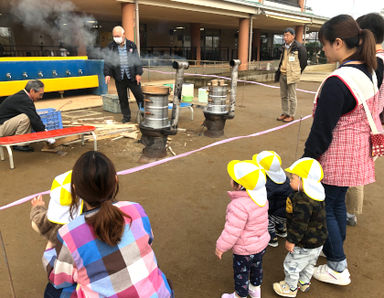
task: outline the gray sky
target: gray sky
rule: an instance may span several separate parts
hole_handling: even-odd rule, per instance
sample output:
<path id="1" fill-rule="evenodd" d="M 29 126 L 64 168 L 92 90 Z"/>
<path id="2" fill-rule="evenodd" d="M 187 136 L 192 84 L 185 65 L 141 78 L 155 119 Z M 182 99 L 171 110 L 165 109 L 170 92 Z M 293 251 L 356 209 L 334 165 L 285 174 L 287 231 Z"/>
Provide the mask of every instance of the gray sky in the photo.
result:
<path id="1" fill-rule="evenodd" d="M 356 18 L 362 15 L 373 12 L 380 12 L 384 7 L 384 1 L 380 0 L 306 0 L 306 7 L 312 7 L 313 13 L 319 15 L 328 17 L 332 17 L 341 14 L 348 14 Z"/>

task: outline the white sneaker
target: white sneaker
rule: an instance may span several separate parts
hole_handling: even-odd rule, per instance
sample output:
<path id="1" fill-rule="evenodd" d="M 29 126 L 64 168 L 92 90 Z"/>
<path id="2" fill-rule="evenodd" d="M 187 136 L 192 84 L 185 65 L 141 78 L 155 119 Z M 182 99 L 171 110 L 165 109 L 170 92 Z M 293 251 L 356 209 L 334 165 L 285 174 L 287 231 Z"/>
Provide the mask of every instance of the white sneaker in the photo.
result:
<path id="1" fill-rule="evenodd" d="M 338 285 L 347 285 L 351 282 L 349 270 L 347 269 L 340 273 L 332 269 L 326 264 L 316 267 L 313 276 L 316 279 L 323 282 Z"/>

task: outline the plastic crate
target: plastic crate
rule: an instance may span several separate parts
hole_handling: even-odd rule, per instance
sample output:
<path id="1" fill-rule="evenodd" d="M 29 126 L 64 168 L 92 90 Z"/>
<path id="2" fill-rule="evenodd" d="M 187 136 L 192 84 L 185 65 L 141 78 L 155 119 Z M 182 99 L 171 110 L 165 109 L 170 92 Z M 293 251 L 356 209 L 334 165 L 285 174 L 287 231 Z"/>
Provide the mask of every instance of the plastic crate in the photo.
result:
<path id="1" fill-rule="evenodd" d="M 121 113 L 120 104 L 119 100 L 118 95 L 114 94 L 104 94 L 103 96 L 102 94 L 103 106 L 103 110 L 106 111 L 114 113 Z"/>
<path id="2" fill-rule="evenodd" d="M 61 112 L 57 111 L 53 108 L 48 108 L 46 109 L 38 109 L 37 112 L 46 128 L 48 130 L 60 129 L 63 128 L 62 121 Z"/>

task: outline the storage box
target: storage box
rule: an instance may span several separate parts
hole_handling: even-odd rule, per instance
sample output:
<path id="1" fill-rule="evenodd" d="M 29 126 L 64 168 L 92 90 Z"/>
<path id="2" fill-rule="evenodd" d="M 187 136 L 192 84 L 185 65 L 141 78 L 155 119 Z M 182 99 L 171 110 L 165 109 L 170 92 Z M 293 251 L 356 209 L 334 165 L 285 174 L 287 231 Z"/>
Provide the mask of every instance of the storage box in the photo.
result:
<path id="1" fill-rule="evenodd" d="M 61 112 L 57 111 L 53 108 L 48 108 L 46 109 L 38 109 L 37 112 L 46 128 L 48 130 L 60 129 L 63 128 L 62 121 Z"/>
<path id="2" fill-rule="evenodd" d="M 207 103 L 208 101 L 208 88 L 199 88 L 198 91 L 198 101 L 203 103 Z"/>
<path id="3" fill-rule="evenodd" d="M 194 97 L 194 84 L 183 84 L 182 87 L 182 101 L 187 102 L 192 102 L 192 101 Z"/>
<path id="4" fill-rule="evenodd" d="M 104 94 L 103 96 L 102 94 L 103 106 L 103 110 L 106 111 L 114 113 L 121 113 L 120 105 L 118 95 L 116 94 Z"/>

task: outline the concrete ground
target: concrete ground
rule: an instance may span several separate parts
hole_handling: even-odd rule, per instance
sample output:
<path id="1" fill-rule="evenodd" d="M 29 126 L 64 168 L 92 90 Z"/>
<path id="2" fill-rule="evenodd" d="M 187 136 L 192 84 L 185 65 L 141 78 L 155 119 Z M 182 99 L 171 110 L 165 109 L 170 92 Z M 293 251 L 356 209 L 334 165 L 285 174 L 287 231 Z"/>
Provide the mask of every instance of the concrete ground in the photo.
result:
<path id="1" fill-rule="evenodd" d="M 141 203 L 149 215 L 155 237 L 153 246 L 160 267 L 173 283 L 177 297 L 185 298 L 208 297 L 220 297 L 221 293 L 233 291 L 232 254 L 228 251 L 220 262 L 214 254 L 215 243 L 222 230 L 225 219 L 225 208 L 228 203 L 229 177 L 226 171 L 226 163 L 233 159 L 249 159 L 255 153 L 265 150 L 274 150 L 281 155 L 285 168 L 301 156 L 311 125 L 312 120 L 308 119 L 260 136 L 245 138 L 207 149 L 200 152 L 131 174 L 119 177 L 120 185 L 119 200 L 129 200 Z M 307 293 L 298 293 L 298 297 L 382 297 L 381 281 L 384 274 L 384 260 L 381 255 L 384 244 L 384 223 L 382 194 L 384 190 L 384 159 L 376 161 L 376 183 L 366 186 L 365 191 L 364 214 L 359 216 L 357 227 L 348 227 L 345 248 L 348 259 L 352 282 L 349 286 L 341 287 L 320 283 L 313 279 L 311 290 Z M 171 146 L 178 155 L 230 137 L 242 136 L 272 128 L 278 128 L 282 123 L 274 120 L 280 113 L 279 89 L 273 89 L 261 86 L 238 84 L 236 114 L 234 120 L 228 120 L 225 127 L 225 137 L 213 139 L 201 135 L 204 117 L 201 109 L 195 107 L 195 119 L 191 121 L 189 113 L 182 111 L 178 126 L 187 130 L 172 137 Z M 41 256 L 45 246 L 45 240 L 31 229 L 29 217 L 30 205 L 26 203 L 0 211 L 0 228 L 3 237 L 17 297 L 41 297 L 47 280 L 41 264 Z M 61 155 L 39 151 L 43 144 L 34 144 L 35 153 L 15 153 L 16 169 L 8 169 L 8 160 L 0 163 L 0 205 L 4 205 L 29 195 L 50 189 L 53 177 L 71 168 L 80 154 L 92 149 L 92 142 L 84 145 L 76 144 L 64 149 Z M 116 141 L 106 140 L 99 141 L 99 150 L 110 157 L 119 171 L 138 166 L 143 146 L 134 140 L 125 138 Z M 271 284 L 284 278 L 282 263 L 285 256 L 284 241 L 280 239 L 278 248 L 268 248 L 263 262 L 264 276 L 262 287 L 262 297 L 276 297 Z M 297 118 L 310 114 L 312 109 L 313 94 L 298 92 L 298 105 Z M 1 253 L 0 270 L 0 297 L 11 297 L 7 270 Z M 298 88 L 316 92 L 319 82 L 300 82 Z M 102 113 L 120 120 L 121 115 L 104 112 L 100 106 L 88 110 Z M 318 263 L 324 263 L 324 259 L 320 258 Z"/>

